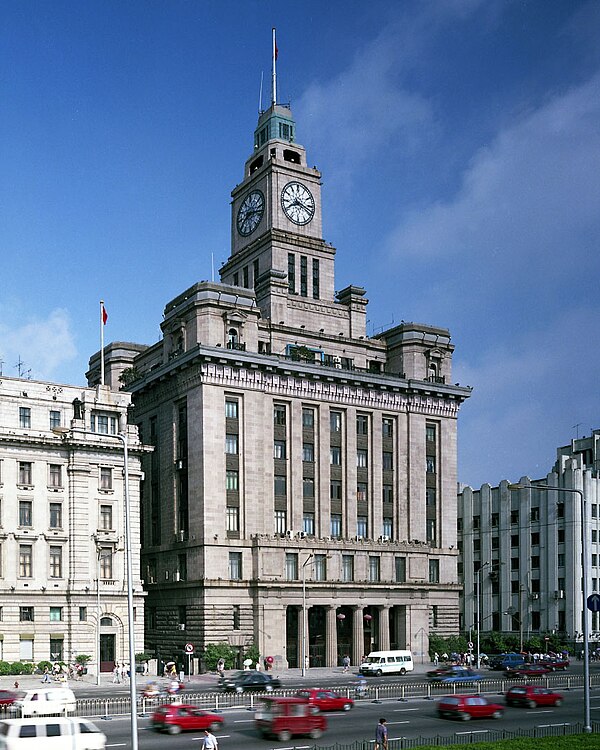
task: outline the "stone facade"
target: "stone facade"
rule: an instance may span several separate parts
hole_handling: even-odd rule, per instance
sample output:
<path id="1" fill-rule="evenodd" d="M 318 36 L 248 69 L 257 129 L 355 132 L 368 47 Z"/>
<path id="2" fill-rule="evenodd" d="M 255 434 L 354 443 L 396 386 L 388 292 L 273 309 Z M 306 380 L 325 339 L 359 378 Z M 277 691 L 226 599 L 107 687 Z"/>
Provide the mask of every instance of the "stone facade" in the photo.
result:
<path id="1" fill-rule="evenodd" d="M 128 627 L 124 545 L 123 442 L 116 435 L 126 430 L 129 449 L 129 482 L 136 620 L 135 633 L 136 651 L 143 651 L 144 596 L 139 575 L 139 528 L 140 446 L 137 427 L 127 424 L 127 412 L 132 397 L 105 387 L 84 388 L 1 376 L 0 381 L 0 632 L 0 658 L 10 661 L 73 661 L 77 654 L 91 655 L 90 672 L 97 670 L 99 614 L 103 669 L 111 670 L 115 661 L 128 662 Z"/>
<path id="2" fill-rule="evenodd" d="M 165 306 L 161 341 L 145 349 L 120 342 L 105 349 L 107 382 L 117 382 L 125 363 L 132 363 L 136 378 L 130 385 L 142 439 L 156 450 L 144 459 L 145 482 L 142 503 L 142 574 L 147 592 L 146 647 L 179 661 L 186 641 L 201 652 L 208 643 L 226 641 L 241 652 L 252 643 L 279 667 L 300 666 L 304 647 L 310 665 L 335 665 L 347 652 L 355 663 L 373 648 L 410 648 L 419 659 L 427 652 L 429 631 L 451 634 L 458 630 L 459 589 L 456 529 L 456 426 L 459 407 L 471 390 L 451 383 L 452 344 L 447 329 L 406 322 L 378 335 L 367 337 L 365 290 L 356 285 L 334 292 L 334 249 L 321 238 L 321 173 L 307 166 L 304 148 L 295 142 L 295 124 L 288 109 L 275 104 L 258 120 L 254 152 L 245 165 L 243 182 L 232 192 L 232 254 L 221 270 L 221 283 L 197 282 Z M 99 371 L 97 354 L 90 361 L 90 383 Z"/>

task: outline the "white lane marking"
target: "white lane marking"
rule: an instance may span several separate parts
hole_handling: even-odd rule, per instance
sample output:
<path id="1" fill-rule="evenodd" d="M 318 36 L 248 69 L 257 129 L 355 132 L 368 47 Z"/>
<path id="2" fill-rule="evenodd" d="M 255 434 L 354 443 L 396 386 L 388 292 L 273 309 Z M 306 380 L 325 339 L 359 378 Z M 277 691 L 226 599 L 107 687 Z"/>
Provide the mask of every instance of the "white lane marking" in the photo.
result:
<path id="1" fill-rule="evenodd" d="M 421 710 L 418 708 L 404 708 L 402 709 L 394 709 L 393 712 L 403 712 L 417 711 Z"/>
<path id="2" fill-rule="evenodd" d="M 489 730 L 473 730 L 475 731 L 456 732 L 457 735 L 469 735 L 480 734 L 489 733 Z"/>

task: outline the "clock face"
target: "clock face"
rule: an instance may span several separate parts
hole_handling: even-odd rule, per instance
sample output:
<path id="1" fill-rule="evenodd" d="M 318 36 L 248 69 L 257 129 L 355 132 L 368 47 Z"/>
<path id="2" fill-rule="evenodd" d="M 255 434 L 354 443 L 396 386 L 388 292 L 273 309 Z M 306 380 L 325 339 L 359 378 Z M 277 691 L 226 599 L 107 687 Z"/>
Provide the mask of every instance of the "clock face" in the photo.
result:
<path id="1" fill-rule="evenodd" d="M 242 202 L 239 208 L 237 216 L 237 228 L 240 235 L 244 236 L 248 236 L 254 232 L 261 220 L 264 212 L 265 202 L 264 196 L 262 192 L 258 190 L 254 190 L 247 195 Z"/>
<path id="2" fill-rule="evenodd" d="M 311 193 L 307 187 L 298 182 L 289 182 L 284 187 L 281 194 L 281 204 L 284 212 L 289 219 L 294 223 L 300 225 L 305 225 L 311 221 L 315 212 L 315 202 Z"/>

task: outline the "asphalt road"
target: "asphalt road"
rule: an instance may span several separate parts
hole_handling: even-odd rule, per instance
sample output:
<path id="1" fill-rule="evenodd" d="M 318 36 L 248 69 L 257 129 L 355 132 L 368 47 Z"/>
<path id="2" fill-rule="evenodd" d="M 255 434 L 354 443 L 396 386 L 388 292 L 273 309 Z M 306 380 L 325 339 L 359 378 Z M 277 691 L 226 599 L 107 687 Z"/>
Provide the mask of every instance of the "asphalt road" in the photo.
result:
<path id="1" fill-rule="evenodd" d="M 437 718 L 435 701 L 416 699 L 405 702 L 390 700 L 375 704 L 369 701 L 359 702 L 352 711 L 327 714 L 328 728 L 322 738 L 316 742 L 304 737 L 298 737 L 287 743 L 262 739 L 254 727 L 253 713 L 245 709 L 229 709 L 223 712 L 225 726 L 217 735 L 221 749 L 267 750 L 271 748 L 281 750 L 294 747 L 326 747 L 335 743 L 351 743 L 361 739 L 372 741 L 379 716 L 387 717 L 390 738 L 426 736 L 434 738 L 438 735 L 473 735 L 473 740 L 495 739 L 493 732 L 504 729 L 510 731 L 542 725 L 560 726 L 583 721 L 582 689 L 566 692 L 563 705 L 558 708 L 543 708 L 531 709 L 506 707 L 504 715 L 500 720 L 474 720 L 467 722 Z M 201 747 L 202 732 L 193 732 L 172 736 L 155 732 L 149 728 L 149 718 L 139 718 L 139 746 L 142 750 L 193 749 Z M 106 721 L 98 720 L 97 724 L 107 736 L 107 748 L 131 748 L 130 725 L 127 717 Z M 592 721 L 600 721 L 600 689 L 593 689 L 591 695 Z M 503 704 L 502 696 L 487 696 Z"/>

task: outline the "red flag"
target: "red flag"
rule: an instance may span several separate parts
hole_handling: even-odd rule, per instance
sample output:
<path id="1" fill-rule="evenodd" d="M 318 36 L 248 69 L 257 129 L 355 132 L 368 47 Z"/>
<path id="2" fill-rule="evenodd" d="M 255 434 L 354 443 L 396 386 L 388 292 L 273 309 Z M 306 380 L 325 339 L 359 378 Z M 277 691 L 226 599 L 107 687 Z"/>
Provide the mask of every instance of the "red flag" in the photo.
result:
<path id="1" fill-rule="evenodd" d="M 275 44 L 275 60 L 279 59 L 278 58 L 278 48 L 276 42 Z"/>
<path id="2" fill-rule="evenodd" d="M 108 315 L 104 306 L 103 304 L 102 306 L 102 321 L 105 326 L 106 324 L 108 319 Z"/>

